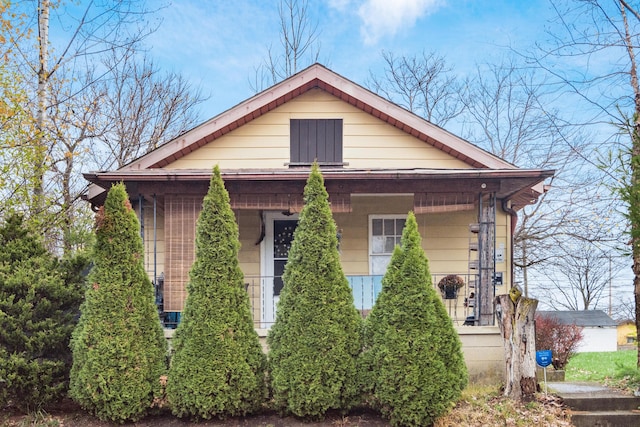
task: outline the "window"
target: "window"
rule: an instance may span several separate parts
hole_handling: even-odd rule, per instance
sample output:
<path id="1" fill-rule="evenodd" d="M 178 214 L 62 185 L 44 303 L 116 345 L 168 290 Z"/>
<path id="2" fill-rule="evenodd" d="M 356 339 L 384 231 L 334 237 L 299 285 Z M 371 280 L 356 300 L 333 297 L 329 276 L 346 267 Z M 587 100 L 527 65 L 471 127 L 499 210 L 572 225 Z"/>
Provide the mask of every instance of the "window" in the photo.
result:
<path id="1" fill-rule="evenodd" d="M 405 216 L 388 215 L 370 216 L 370 225 L 369 229 L 370 241 L 370 275 L 384 275 L 396 245 L 400 245 L 402 234 L 406 219 Z"/>
<path id="2" fill-rule="evenodd" d="M 342 119 L 290 119 L 290 165 L 308 165 L 316 161 L 320 164 L 325 164 L 342 165 L 343 159 L 342 147 L 343 131 L 343 123 Z"/>

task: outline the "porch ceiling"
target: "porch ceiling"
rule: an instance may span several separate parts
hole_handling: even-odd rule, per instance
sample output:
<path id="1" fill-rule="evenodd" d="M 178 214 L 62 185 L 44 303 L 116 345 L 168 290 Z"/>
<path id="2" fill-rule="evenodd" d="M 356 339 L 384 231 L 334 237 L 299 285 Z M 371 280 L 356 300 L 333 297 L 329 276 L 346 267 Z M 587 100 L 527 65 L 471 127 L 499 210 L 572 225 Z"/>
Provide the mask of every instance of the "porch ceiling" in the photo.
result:
<path id="1" fill-rule="evenodd" d="M 554 170 L 523 169 L 357 169 L 323 168 L 322 172 L 328 192 L 332 194 L 416 194 L 416 206 L 455 205 L 467 205 L 481 193 L 495 193 L 498 198 L 509 200 L 518 208 L 536 201 L 542 190 L 541 185 L 545 179 L 553 175 Z M 139 171 L 123 170 L 118 171 L 85 173 L 84 177 L 95 185 L 89 191 L 86 198 L 96 205 L 100 204 L 105 192 L 115 182 L 125 182 L 130 193 L 139 192 L 158 194 L 204 194 L 211 176 L 211 170 L 188 170 L 148 169 Z M 308 167 L 272 170 L 225 170 L 221 172 L 227 189 L 233 198 L 241 194 L 272 194 L 301 195 L 310 172 Z"/>

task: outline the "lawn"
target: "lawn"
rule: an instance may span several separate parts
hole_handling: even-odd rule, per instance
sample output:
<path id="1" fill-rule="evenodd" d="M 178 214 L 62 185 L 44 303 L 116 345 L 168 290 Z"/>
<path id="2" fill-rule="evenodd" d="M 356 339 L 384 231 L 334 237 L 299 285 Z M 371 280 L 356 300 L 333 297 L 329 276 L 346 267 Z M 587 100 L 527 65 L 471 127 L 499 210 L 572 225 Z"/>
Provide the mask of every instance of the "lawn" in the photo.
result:
<path id="1" fill-rule="evenodd" d="M 624 388 L 631 387 L 637 388 L 640 383 L 640 371 L 636 370 L 637 356 L 637 350 L 622 350 L 614 352 L 590 352 L 577 354 L 571 358 L 565 370 L 565 377 L 566 381 L 588 381 L 604 383 L 609 383 L 613 385 L 618 385 Z"/>

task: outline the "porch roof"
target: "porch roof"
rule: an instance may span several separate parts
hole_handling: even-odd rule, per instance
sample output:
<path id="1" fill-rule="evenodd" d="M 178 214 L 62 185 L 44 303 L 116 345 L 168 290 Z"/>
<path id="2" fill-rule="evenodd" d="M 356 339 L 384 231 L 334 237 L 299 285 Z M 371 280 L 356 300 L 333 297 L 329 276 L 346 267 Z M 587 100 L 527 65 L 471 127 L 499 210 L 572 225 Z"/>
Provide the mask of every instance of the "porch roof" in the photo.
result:
<path id="1" fill-rule="evenodd" d="M 423 203 L 453 204 L 445 194 L 454 195 L 494 193 L 500 199 L 510 200 L 514 208 L 518 209 L 535 201 L 544 192 L 543 181 L 554 174 L 554 170 L 530 169 L 361 169 L 321 168 L 329 194 L 419 194 Z M 190 192 L 204 194 L 211 176 L 211 170 L 199 169 L 158 169 L 131 170 L 125 169 L 113 171 L 84 173 L 84 177 L 97 186 L 87 194 L 87 199 L 94 204 L 100 204 L 105 192 L 113 183 L 123 182 L 137 186 L 157 194 Z M 301 194 L 309 174 L 309 168 L 259 169 L 222 170 L 221 175 L 230 194 L 260 193 Z"/>

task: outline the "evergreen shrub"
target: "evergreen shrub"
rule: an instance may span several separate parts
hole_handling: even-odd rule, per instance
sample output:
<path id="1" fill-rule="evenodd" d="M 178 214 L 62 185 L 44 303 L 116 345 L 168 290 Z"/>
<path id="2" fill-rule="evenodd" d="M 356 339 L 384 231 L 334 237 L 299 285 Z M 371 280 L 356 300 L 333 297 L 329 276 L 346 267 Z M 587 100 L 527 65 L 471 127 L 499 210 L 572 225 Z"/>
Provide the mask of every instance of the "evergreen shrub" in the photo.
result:
<path id="1" fill-rule="evenodd" d="M 181 417 L 186 416 L 208 419 L 214 416 L 220 418 L 242 415 L 259 410 L 266 399 L 266 386 L 265 381 L 266 359 L 253 325 L 249 297 L 244 287 L 243 274 L 239 266 L 238 253 L 240 248 L 238 228 L 218 166 L 213 171 L 208 193 L 205 197 L 196 230 L 196 258 L 191 270 L 186 303 L 173 342 L 174 352 L 171 363 L 167 387 L 167 396 L 174 414 Z"/>
<path id="2" fill-rule="evenodd" d="M 268 335 L 271 388 L 275 405 L 280 411 L 307 418 L 321 418 L 330 409 L 346 411 L 358 401 L 357 357 L 361 349 L 361 317 L 354 305 L 351 289 L 341 267 L 335 223 L 332 216 L 323 179 L 318 166 L 314 164 L 304 190 L 304 206 L 301 212 L 283 276 L 284 285 L 280 295 L 275 323 Z"/>
<path id="3" fill-rule="evenodd" d="M 37 411 L 64 396 L 68 387 L 71 353 L 68 346 L 82 297 L 80 272 L 86 265 L 86 259 L 67 260 L 61 263 L 46 250 L 41 240 L 23 222 L 22 217 L 13 214 L 0 229 L 0 408 L 11 405 L 25 412 Z"/>
<path id="4" fill-rule="evenodd" d="M 459 398 L 468 380 L 468 376 L 459 338 L 442 302 L 433 287 L 427 258 L 422 248 L 415 215 L 410 211 L 405 224 L 400 247 L 396 247 L 384 278 L 382 289 L 371 312 L 365 321 L 365 344 L 361 361 L 364 399 L 397 426 L 421 426 L 430 425 L 440 416 L 446 413 Z"/>
<path id="5" fill-rule="evenodd" d="M 139 231 L 139 222 L 130 205 L 124 184 L 115 184 L 109 191 L 104 205 L 96 215 L 96 239 L 93 252 L 94 265 L 89 276 L 80 318 L 72 337 L 73 365 L 71 372 L 70 396 L 85 409 L 101 419 L 119 422 L 134 421 L 143 417 L 163 396 L 162 384 L 166 379 L 166 365 L 167 347 L 155 302 L 153 286 L 143 266 L 143 246 Z"/>

